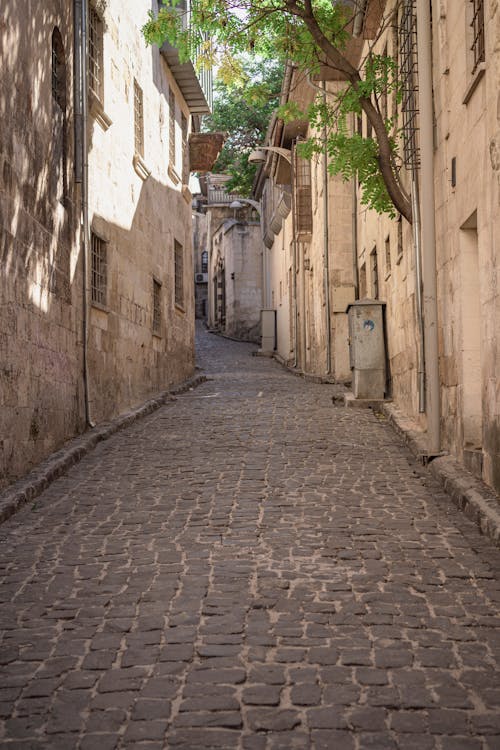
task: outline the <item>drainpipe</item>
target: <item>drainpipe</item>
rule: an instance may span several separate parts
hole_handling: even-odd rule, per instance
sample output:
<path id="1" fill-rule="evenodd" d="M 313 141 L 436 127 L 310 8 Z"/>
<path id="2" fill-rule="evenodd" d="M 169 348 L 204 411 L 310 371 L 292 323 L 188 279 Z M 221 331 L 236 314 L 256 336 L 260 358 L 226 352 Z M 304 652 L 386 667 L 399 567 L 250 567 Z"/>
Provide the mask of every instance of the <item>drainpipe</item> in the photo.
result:
<path id="1" fill-rule="evenodd" d="M 293 279 L 292 283 L 293 303 L 294 335 L 294 361 L 293 365 L 295 369 L 298 364 L 298 313 L 297 290 L 297 249 L 296 222 L 295 177 L 295 142 L 291 150 L 291 172 L 292 194 L 292 273 Z"/>
<path id="2" fill-rule="evenodd" d="M 329 224 L 328 220 L 329 198 L 328 163 L 327 138 L 326 126 L 323 133 L 324 142 L 323 155 L 323 229 L 324 251 L 323 259 L 324 263 L 324 283 L 325 305 L 326 343 L 326 375 L 331 374 L 331 326 L 330 291 L 329 268 Z M 323 80 L 323 104 L 326 105 L 326 82 Z"/>
<path id="3" fill-rule="evenodd" d="M 426 380 L 428 449 L 430 454 L 437 454 L 440 450 L 440 395 L 438 335 L 436 252 L 434 177 L 433 128 L 432 52 L 432 39 L 430 5 L 429 0 L 417 0 L 417 44 L 419 79 L 418 90 L 420 117 L 421 171 L 422 180 L 421 205 L 423 264 L 424 315 L 426 372 Z"/>
<path id="4" fill-rule="evenodd" d="M 90 427 L 96 426 L 91 415 L 89 389 L 88 343 L 89 335 L 89 297 L 88 278 L 90 237 L 89 228 L 88 195 L 88 144 L 87 129 L 88 107 L 87 66 L 87 46 L 88 10 L 87 0 L 75 0 L 74 8 L 75 12 L 75 19 L 80 18 L 79 39 L 80 65 L 80 79 L 79 86 L 81 97 L 79 110 L 81 129 L 81 146 L 82 152 L 81 180 L 82 184 L 81 191 L 83 243 L 83 368 L 85 415 L 86 425 Z"/>

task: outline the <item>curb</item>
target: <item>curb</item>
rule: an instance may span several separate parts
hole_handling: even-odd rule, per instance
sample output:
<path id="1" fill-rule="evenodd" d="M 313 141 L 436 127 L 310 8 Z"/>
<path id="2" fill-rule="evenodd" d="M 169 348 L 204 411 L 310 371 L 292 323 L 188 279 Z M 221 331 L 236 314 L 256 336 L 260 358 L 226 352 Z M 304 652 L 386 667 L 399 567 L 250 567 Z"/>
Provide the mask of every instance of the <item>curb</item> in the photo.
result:
<path id="1" fill-rule="evenodd" d="M 443 455 L 434 458 L 428 465 L 429 470 L 433 477 L 439 481 L 445 491 L 460 510 L 479 527 L 481 533 L 490 538 L 496 545 L 500 547 L 500 499 L 493 489 L 465 469 L 456 459 L 449 455 Z M 411 422 L 403 416 L 390 404 L 383 404 L 380 409 L 395 430 L 402 438 L 416 458 L 420 460 L 426 454 L 425 439 L 423 434 L 412 429 Z"/>
<path id="2" fill-rule="evenodd" d="M 0 494 L 0 524 L 2 524 L 23 506 L 38 497 L 51 483 L 64 474 L 75 464 L 94 449 L 97 444 L 168 403 L 175 400 L 175 396 L 194 388 L 207 380 L 206 375 L 196 375 L 190 379 L 162 393 L 133 410 L 121 415 L 115 419 L 97 426 L 70 441 L 61 449 L 51 455 L 26 476 L 17 481 Z"/>

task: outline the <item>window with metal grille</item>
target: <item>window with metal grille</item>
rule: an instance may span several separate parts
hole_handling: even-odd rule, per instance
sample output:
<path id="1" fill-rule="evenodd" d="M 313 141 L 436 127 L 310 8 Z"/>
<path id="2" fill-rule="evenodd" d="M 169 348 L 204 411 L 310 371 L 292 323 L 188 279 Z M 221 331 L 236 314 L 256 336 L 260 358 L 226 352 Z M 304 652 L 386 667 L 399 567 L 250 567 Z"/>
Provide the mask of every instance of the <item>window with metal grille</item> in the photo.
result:
<path id="1" fill-rule="evenodd" d="M 65 206 L 67 206 L 68 191 L 67 168 L 67 124 L 66 101 L 67 73 L 63 41 L 59 29 L 55 27 L 52 34 L 52 61 L 51 82 L 53 107 L 52 108 L 52 160 L 50 176 L 50 192 L 55 197 Z"/>
<path id="2" fill-rule="evenodd" d="M 175 126 L 175 109 L 176 105 L 174 92 L 171 88 L 169 91 L 169 160 L 171 165 L 175 167 L 176 157 Z"/>
<path id="3" fill-rule="evenodd" d="M 418 110 L 417 95 L 418 89 L 417 46 L 417 31 L 415 7 L 415 0 L 404 0 L 402 7 L 399 30 L 399 74 L 401 78 L 402 90 L 402 99 L 401 103 L 403 123 L 404 162 L 407 169 L 416 169 L 419 165 L 419 151 L 417 142 L 418 122 Z"/>
<path id="4" fill-rule="evenodd" d="M 93 232 L 91 234 L 91 301 L 100 305 L 106 306 L 107 278 L 107 243 Z"/>
<path id="5" fill-rule="evenodd" d="M 54 101 L 63 112 L 65 110 L 66 102 L 66 69 L 64 47 L 61 34 L 57 27 L 53 29 L 52 38 L 52 96 Z"/>
<path id="6" fill-rule="evenodd" d="M 295 197 L 296 219 L 296 229 L 298 233 L 310 234 L 312 231 L 312 202 L 311 179 L 311 165 L 310 161 L 295 154 Z"/>
<path id="7" fill-rule="evenodd" d="M 161 290 L 162 286 L 160 282 L 153 278 L 153 312 L 152 327 L 153 333 L 157 334 L 161 334 L 161 324 L 162 320 L 161 311 Z"/>
<path id="8" fill-rule="evenodd" d="M 134 78 L 134 143 L 135 153 L 144 158 L 144 124 L 143 101 L 143 90 Z"/>
<path id="9" fill-rule="evenodd" d="M 207 273 L 208 271 L 208 250 L 207 252 L 206 250 L 202 252 L 201 257 L 201 272 L 203 273 Z"/>
<path id="10" fill-rule="evenodd" d="M 183 307 L 184 301 L 184 279 L 183 256 L 183 246 L 176 240 L 174 240 L 174 274 L 175 294 L 174 299 L 177 306 Z"/>
<path id="11" fill-rule="evenodd" d="M 182 113 L 181 127 L 182 131 L 182 181 L 186 186 L 189 182 L 189 176 L 190 172 L 189 167 L 188 136 L 188 121 L 185 115 Z"/>
<path id="12" fill-rule="evenodd" d="M 101 103 L 103 102 L 103 24 L 101 19 L 95 9 L 91 7 L 89 13 L 88 48 L 88 80 L 90 90 Z"/>
<path id="13" fill-rule="evenodd" d="M 374 299 L 379 299 L 379 286 L 378 271 L 377 250 L 376 245 L 372 250 L 370 256 L 370 273 L 371 277 L 372 297 Z"/>
<path id="14" fill-rule="evenodd" d="M 485 39 L 484 16 L 484 0 L 470 0 L 472 11 L 472 19 L 470 24 L 472 31 L 472 43 L 470 48 L 473 56 L 473 61 L 472 74 L 474 74 L 479 64 L 485 61 Z"/>
<path id="15" fill-rule="evenodd" d="M 390 236 L 388 235 L 385 240 L 385 269 L 386 277 L 390 275 L 391 271 L 391 247 Z"/>

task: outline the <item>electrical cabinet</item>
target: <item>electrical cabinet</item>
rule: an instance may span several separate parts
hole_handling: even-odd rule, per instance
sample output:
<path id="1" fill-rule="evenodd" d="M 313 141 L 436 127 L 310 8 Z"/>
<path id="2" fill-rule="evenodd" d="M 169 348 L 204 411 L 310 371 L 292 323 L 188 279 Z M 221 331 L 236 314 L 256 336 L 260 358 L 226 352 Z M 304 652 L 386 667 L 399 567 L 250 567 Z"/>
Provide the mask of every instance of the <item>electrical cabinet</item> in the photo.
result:
<path id="1" fill-rule="evenodd" d="M 386 360 L 384 326 L 384 311 L 385 303 L 377 300 L 364 299 L 352 303 L 347 306 L 349 329 L 349 341 L 350 363 L 352 374 L 352 388 L 354 397 L 360 399 L 384 399 L 386 387 Z"/>

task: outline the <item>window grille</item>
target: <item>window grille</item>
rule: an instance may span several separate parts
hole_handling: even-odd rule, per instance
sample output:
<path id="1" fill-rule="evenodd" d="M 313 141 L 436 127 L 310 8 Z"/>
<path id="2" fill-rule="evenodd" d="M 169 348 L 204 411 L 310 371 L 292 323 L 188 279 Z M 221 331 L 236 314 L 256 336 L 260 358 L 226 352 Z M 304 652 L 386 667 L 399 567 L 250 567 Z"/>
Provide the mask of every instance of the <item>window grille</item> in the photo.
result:
<path id="1" fill-rule="evenodd" d="M 161 290 L 162 284 L 155 279 L 153 279 L 153 314 L 152 327 L 153 333 L 159 334 L 161 331 Z"/>
<path id="2" fill-rule="evenodd" d="M 201 272 L 203 273 L 207 273 L 208 271 L 208 250 L 207 252 L 206 250 L 202 252 L 201 257 Z"/>
<path id="3" fill-rule="evenodd" d="M 372 293 L 372 299 L 379 299 L 379 287 L 378 270 L 377 249 L 375 245 L 370 255 L 370 265 Z"/>
<path id="4" fill-rule="evenodd" d="M 387 236 L 385 240 L 385 267 L 386 275 L 389 275 L 391 272 L 391 249 L 390 236 Z"/>
<path id="5" fill-rule="evenodd" d="M 65 110 L 66 98 L 66 70 L 64 48 L 61 34 L 58 28 L 54 28 L 52 36 L 52 96 L 54 101 L 63 112 Z"/>
<path id="6" fill-rule="evenodd" d="M 310 234 L 312 231 L 312 202 L 311 179 L 311 164 L 309 160 L 299 157 L 295 152 L 295 189 L 296 229 L 298 233 Z"/>
<path id="7" fill-rule="evenodd" d="M 134 78 L 134 141 L 135 153 L 144 158 L 144 125 L 143 102 L 143 90 Z"/>
<path id="8" fill-rule="evenodd" d="M 91 232 L 91 301 L 101 305 L 106 305 L 107 275 L 107 243 L 95 234 Z"/>
<path id="9" fill-rule="evenodd" d="M 88 77 L 90 90 L 101 103 L 103 99 L 103 24 L 101 19 L 95 10 L 91 6 L 89 14 L 88 54 Z"/>
<path id="10" fill-rule="evenodd" d="M 176 240 L 174 240 L 174 272 L 175 294 L 175 305 L 182 307 L 184 303 L 184 282 L 183 278 L 184 274 L 183 263 L 183 246 Z"/>
<path id="11" fill-rule="evenodd" d="M 186 186 L 189 182 L 189 164 L 188 141 L 188 122 L 186 117 L 182 112 L 182 119 L 181 123 L 182 133 L 182 181 Z"/>
<path id="12" fill-rule="evenodd" d="M 175 96 L 171 88 L 169 91 L 169 160 L 171 165 L 175 167 L 176 146 L 175 139 Z"/>
<path id="13" fill-rule="evenodd" d="M 484 16 L 484 0 L 470 0 L 472 8 L 472 19 L 470 24 L 472 31 L 472 41 L 471 50 L 473 54 L 473 63 L 472 74 L 474 74 L 479 64 L 485 61 L 485 39 Z"/>
<path id="14" fill-rule="evenodd" d="M 416 50 L 417 40 L 417 33 L 415 7 L 415 0 L 404 0 L 399 31 L 399 56 L 402 91 L 403 136 L 404 150 L 404 163 L 409 170 L 419 167 L 419 150 L 417 144 L 418 118 L 418 107 L 416 95 L 418 91 L 418 75 Z"/>

